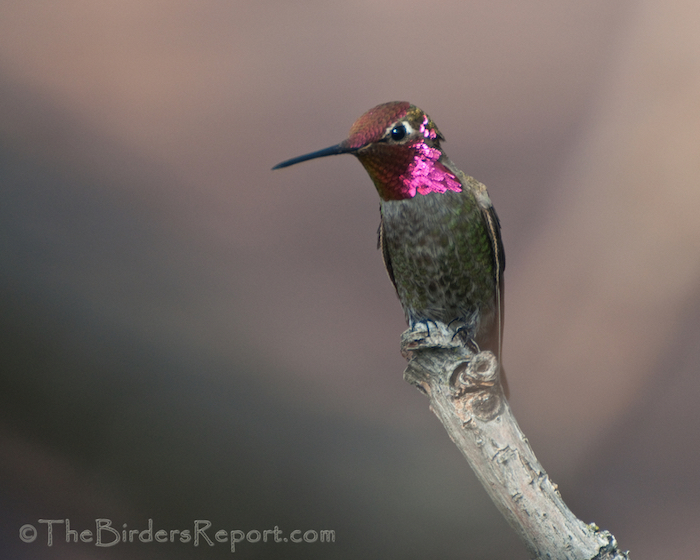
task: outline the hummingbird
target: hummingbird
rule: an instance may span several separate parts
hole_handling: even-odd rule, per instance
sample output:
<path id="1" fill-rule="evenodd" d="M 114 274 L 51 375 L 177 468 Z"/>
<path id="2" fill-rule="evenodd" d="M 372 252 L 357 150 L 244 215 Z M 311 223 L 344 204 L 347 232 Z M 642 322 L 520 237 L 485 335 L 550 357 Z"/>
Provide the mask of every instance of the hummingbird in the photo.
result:
<path id="1" fill-rule="evenodd" d="M 422 324 L 429 330 L 429 322 L 442 322 L 474 351 L 491 350 L 500 363 L 503 323 L 503 277 L 505 258 L 498 217 L 484 185 L 459 170 L 440 147 L 444 138 L 430 116 L 405 100 L 379 104 L 365 113 L 352 125 L 348 138 L 336 145 L 279 163 L 273 169 L 283 168 L 308 160 L 337 154 L 352 154 L 361 162 L 374 184 L 380 199 L 380 222 L 378 239 L 387 273 L 395 288 L 410 329 Z M 507 387 L 501 366 L 501 380 L 507 395 Z"/>

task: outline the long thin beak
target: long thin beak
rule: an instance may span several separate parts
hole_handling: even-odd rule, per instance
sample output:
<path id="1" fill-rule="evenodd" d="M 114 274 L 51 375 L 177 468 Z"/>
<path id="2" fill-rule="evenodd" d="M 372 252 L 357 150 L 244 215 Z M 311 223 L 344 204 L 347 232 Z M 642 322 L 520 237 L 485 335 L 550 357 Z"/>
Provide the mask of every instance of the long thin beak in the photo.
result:
<path id="1" fill-rule="evenodd" d="M 282 162 L 276 165 L 272 168 L 273 170 L 286 167 L 309 160 L 332 155 L 335 155 L 355 152 L 356 148 L 349 148 L 342 143 L 304 155 L 293 158 Z"/>

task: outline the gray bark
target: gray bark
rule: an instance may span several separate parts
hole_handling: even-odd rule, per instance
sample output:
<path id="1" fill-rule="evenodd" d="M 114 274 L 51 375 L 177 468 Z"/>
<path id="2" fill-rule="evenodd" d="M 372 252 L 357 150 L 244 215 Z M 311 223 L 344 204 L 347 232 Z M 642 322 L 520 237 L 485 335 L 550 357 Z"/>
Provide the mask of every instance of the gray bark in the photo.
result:
<path id="1" fill-rule="evenodd" d="M 408 330 L 402 336 L 402 353 L 409 361 L 403 377 L 429 397 L 431 410 L 436 414 L 499 510 L 526 545 L 533 558 L 549 558 L 558 560 L 627 559 L 627 553 L 619 551 L 615 537 L 594 525 L 582 522 L 566 507 L 555 485 L 539 463 L 513 415 L 499 381 L 498 363 L 492 352 L 486 351 L 475 354 L 460 341 L 444 324 L 431 322 L 428 330 Z"/>

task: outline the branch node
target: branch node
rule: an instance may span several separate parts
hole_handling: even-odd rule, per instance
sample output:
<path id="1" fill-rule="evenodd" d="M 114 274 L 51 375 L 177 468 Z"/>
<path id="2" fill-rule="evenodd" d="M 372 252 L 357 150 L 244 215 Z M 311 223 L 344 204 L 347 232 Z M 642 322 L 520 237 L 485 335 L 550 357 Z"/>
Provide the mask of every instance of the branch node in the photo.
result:
<path id="1" fill-rule="evenodd" d="M 499 363 L 491 351 L 475 352 L 441 322 L 431 322 L 429 327 L 411 329 L 403 333 L 401 350 L 408 363 L 403 377 L 429 397 L 431 410 L 438 416 L 453 441 L 462 452 L 498 508 L 525 543 L 533 558 L 587 559 L 603 560 L 626 560 L 628 555 L 618 550 L 613 535 L 578 520 L 562 501 L 558 489 L 541 466 L 514 418 L 499 381 Z"/>
<path id="2" fill-rule="evenodd" d="M 499 363 L 492 351 L 485 351 L 474 354 L 444 323 L 431 323 L 430 329 L 413 328 L 403 332 L 401 348 L 402 354 L 409 362 L 404 374 L 404 379 L 415 386 L 425 394 L 431 396 L 434 387 L 442 384 L 447 381 L 451 396 L 455 401 L 455 405 L 466 428 L 469 424 L 469 418 L 473 416 L 483 421 L 489 421 L 497 417 L 501 411 L 504 398 L 498 377 Z M 440 375 L 445 375 L 450 372 L 449 379 L 441 379 Z"/>

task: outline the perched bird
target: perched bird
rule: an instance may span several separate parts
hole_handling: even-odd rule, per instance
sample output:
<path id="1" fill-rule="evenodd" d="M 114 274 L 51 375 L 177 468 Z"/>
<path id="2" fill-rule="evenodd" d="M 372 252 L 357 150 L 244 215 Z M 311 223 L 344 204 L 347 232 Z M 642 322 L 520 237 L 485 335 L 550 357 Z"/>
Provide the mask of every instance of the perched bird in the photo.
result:
<path id="1" fill-rule="evenodd" d="M 407 102 L 390 102 L 373 107 L 354 123 L 346 140 L 328 148 L 282 162 L 272 169 L 282 168 L 307 160 L 337 154 L 352 154 L 358 158 L 374 183 L 380 198 L 379 244 L 388 274 L 394 285 L 410 328 L 437 321 L 444 323 L 474 350 L 491 350 L 500 361 L 503 323 L 503 275 L 505 260 L 498 218 L 484 185 L 459 170 L 442 150 L 440 143 L 444 138 L 431 118 L 419 108 Z M 507 390 L 501 367 L 502 382 Z"/>

